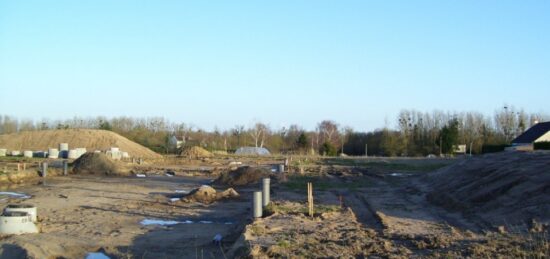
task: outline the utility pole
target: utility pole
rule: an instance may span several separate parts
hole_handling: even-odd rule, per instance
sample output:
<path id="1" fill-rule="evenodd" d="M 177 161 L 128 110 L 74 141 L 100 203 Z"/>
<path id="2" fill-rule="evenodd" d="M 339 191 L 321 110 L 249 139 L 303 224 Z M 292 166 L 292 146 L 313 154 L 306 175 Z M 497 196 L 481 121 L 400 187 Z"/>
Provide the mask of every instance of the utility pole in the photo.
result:
<path id="1" fill-rule="evenodd" d="M 365 144 L 365 157 L 368 157 L 368 146 L 369 145 Z"/>

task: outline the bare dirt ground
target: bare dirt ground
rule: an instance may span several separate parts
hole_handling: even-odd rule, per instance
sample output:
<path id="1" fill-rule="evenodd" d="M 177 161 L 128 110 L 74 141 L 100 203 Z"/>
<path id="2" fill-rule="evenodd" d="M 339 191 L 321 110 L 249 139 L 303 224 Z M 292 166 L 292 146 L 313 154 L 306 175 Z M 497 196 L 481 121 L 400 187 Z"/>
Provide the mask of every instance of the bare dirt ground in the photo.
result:
<path id="1" fill-rule="evenodd" d="M 388 258 L 548 258 L 549 251 L 547 225 L 540 227 L 538 232 L 531 232 L 526 228 L 494 225 L 474 215 L 476 210 L 469 209 L 467 214 L 460 210 L 446 208 L 432 202 L 427 197 L 440 187 L 427 179 L 428 173 L 448 165 L 464 163 L 464 159 L 386 159 L 380 158 L 358 159 L 323 159 L 295 158 L 292 162 L 287 182 L 280 177 L 272 181 L 272 203 L 266 210 L 263 218 L 252 221 L 250 217 L 251 192 L 260 188 L 257 184 L 236 188 L 241 198 L 218 201 L 210 204 L 171 202 L 170 198 L 183 196 L 182 191 L 188 191 L 209 183 L 222 172 L 232 167 L 229 163 L 239 160 L 244 164 L 258 166 L 283 161 L 279 158 L 246 158 L 225 157 L 184 162 L 137 165 L 131 170 L 148 175 L 144 178 L 132 177 L 108 177 L 101 175 L 76 175 L 47 179 L 45 184 L 12 185 L 3 190 L 25 193 L 33 196 L 27 200 L 0 197 L 0 207 L 12 203 L 30 203 L 38 205 L 41 233 L 0 237 L 0 258 L 82 258 L 89 252 L 99 251 L 113 258 Z M 315 217 L 306 216 L 306 182 L 314 182 Z M 165 226 L 139 224 L 146 219 L 177 221 L 181 223 Z M 225 237 L 222 247 L 212 244 L 212 239 L 217 233 Z M 214 186 L 219 191 L 235 186 Z M 179 159 L 174 156 L 167 161 Z"/>
<path id="2" fill-rule="evenodd" d="M 427 258 L 476 258 L 480 257 L 499 258 L 549 258 L 549 251 L 547 225 L 536 230 L 517 226 L 505 226 L 491 225 L 480 217 L 472 217 L 471 212 L 465 216 L 462 211 L 448 210 L 430 203 L 426 197 L 432 190 L 424 177 L 426 171 L 414 166 L 382 164 L 380 166 L 343 168 L 332 166 L 324 169 L 325 174 L 292 178 L 278 190 L 275 190 L 275 213 L 248 226 L 245 235 L 251 249 L 250 254 L 254 257 L 303 257 L 316 258 L 320 257 Z M 312 218 L 305 216 L 306 182 L 313 182 L 319 212 L 325 210 L 322 206 L 332 206 L 332 216 L 328 217 L 320 213 Z M 354 216 L 350 215 L 346 208 L 353 210 Z M 543 214 L 548 213 L 543 209 L 538 210 Z M 336 211 L 333 207 L 343 207 Z M 357 244 L 356 239 L 364 240 Z M 357 223 L 362 227 L 357 230 Z M 332 254 L 335 250 L 339 256 Z"/>
<path id="3" fill-rule="evenodd" d="M 245 223 L 249 202 L 245 200 L 230 200 L 206 206 L 198 203 L 169 202 L 168 196 L 177 196 L 176 190 L 190 190 L 211 181 L 205 178 L 165 177 L 129 178 L 82 176 L 52 178 L 44 184 L 20 187 L 15 190 L 33 196 L 27 200 L 9 199 L 0 201 L 0 207 L 10 203 L 24 202 L 38 205 L 41 233 L 15 236 L 5 236 L 0 238 L 0 258 L 83 258 L 88 252 L 101 251 L 114 258 L 174 258 L 193 257 L 197 254 L 209 258 L 224 258 L 219 247 L 211 244 L 213 236 L 219 233 L 223 235 L 228 243 L 239 236 Z M 145 219 L 154 219 L 184 221 L 189 220 L 196 223 L 165 226 L 152 225 L 144 226 L 139 223 Z"/>

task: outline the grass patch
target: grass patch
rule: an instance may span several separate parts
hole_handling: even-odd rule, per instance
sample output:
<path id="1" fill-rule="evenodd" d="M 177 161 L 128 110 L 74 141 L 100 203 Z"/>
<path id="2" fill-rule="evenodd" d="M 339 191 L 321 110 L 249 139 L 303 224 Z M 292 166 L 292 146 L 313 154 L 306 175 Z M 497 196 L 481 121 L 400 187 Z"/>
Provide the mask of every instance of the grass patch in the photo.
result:
<path id="1" fill-rule="evenodd" d="M 332 159 L 328 159 L 324 160 L 325 165 L 348 166 L 361 167 L 369 169 L 376 169 L 390 171 L 422 172 L 428 172 L 436 170 L 451 164 L 455 161 L 451 160 L 447 161 L 426 162 L 415 160 L 406 161 L 402 160 L 398 161 L 375 161 L 363 159 L 345 159 L 343 158 L 339 159 L 336 158 Z"/>
<path id="2" fill-rule="evenodd" d="M 372 186 L 372 184 L 367 178 L 361 177 L 357 177 L 351 182 L 344 182 L 338 179 L 331 179 L 326 177 L 306 176 L 290 176 L 287 182 L 283 183 L 283 187 L 289 190 L 295 191 L 306 192 L 307 190 L 307 183 L 312 181 L 314 190 L 326 191 L 332 189 L 344 189 L 354 190 L 365 187 Z"/>
<path id="3" fill-rule="evenodd" d="M 293 203 L 287 204 L 283 204 L 272 202 L 265 208 L 266 215 L 270 215 L 275 213 L 275 212 L 283 214 L 307 214 L 308 210 L 307 205 L 303 204 Z M 318 205 L 314 205 L 314 210 L 315 214 L 327 213 L 328 212 L 335 212 L 340 210 L 340 207 L 336 205 L 326 205 L 320 204 Z"/>

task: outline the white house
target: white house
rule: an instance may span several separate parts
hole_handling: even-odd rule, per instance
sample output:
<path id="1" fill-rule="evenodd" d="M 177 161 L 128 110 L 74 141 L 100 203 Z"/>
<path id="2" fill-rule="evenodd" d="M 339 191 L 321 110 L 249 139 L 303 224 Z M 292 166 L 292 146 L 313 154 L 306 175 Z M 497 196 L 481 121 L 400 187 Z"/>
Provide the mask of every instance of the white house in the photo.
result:
<path id="1" fill-rule="evenodd" d="M 168 148 L 173 152 L 179 149 L 185 144 L 185 139 L 182 137 L 173 135 L 169 138 L 168 143 Z"/>
<path id="2" fill-rule="evenodd" d="M 512 141 L 512 149 L 517 150 L 533 150 L 533 144 L 539 142 L 546 142 L 550 141 L 550 122 L 543 122 L 536 124 L 520 135 Z"/>

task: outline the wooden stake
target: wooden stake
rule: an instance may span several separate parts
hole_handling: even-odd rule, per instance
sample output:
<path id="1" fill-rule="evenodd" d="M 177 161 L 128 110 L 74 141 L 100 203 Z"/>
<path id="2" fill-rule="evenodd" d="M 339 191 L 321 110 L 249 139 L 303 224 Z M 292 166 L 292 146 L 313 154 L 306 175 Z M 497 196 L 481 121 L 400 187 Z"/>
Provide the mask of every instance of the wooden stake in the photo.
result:
<path id="1" fill-rule="evenodd" d="M 313 194 L 313 187 L 311 182 L 308 182 L 308 188 L 307 192 L 308 198 L 308 206 L 309 216 L 312 217 L 313 217 L 314 213 Z"/>

